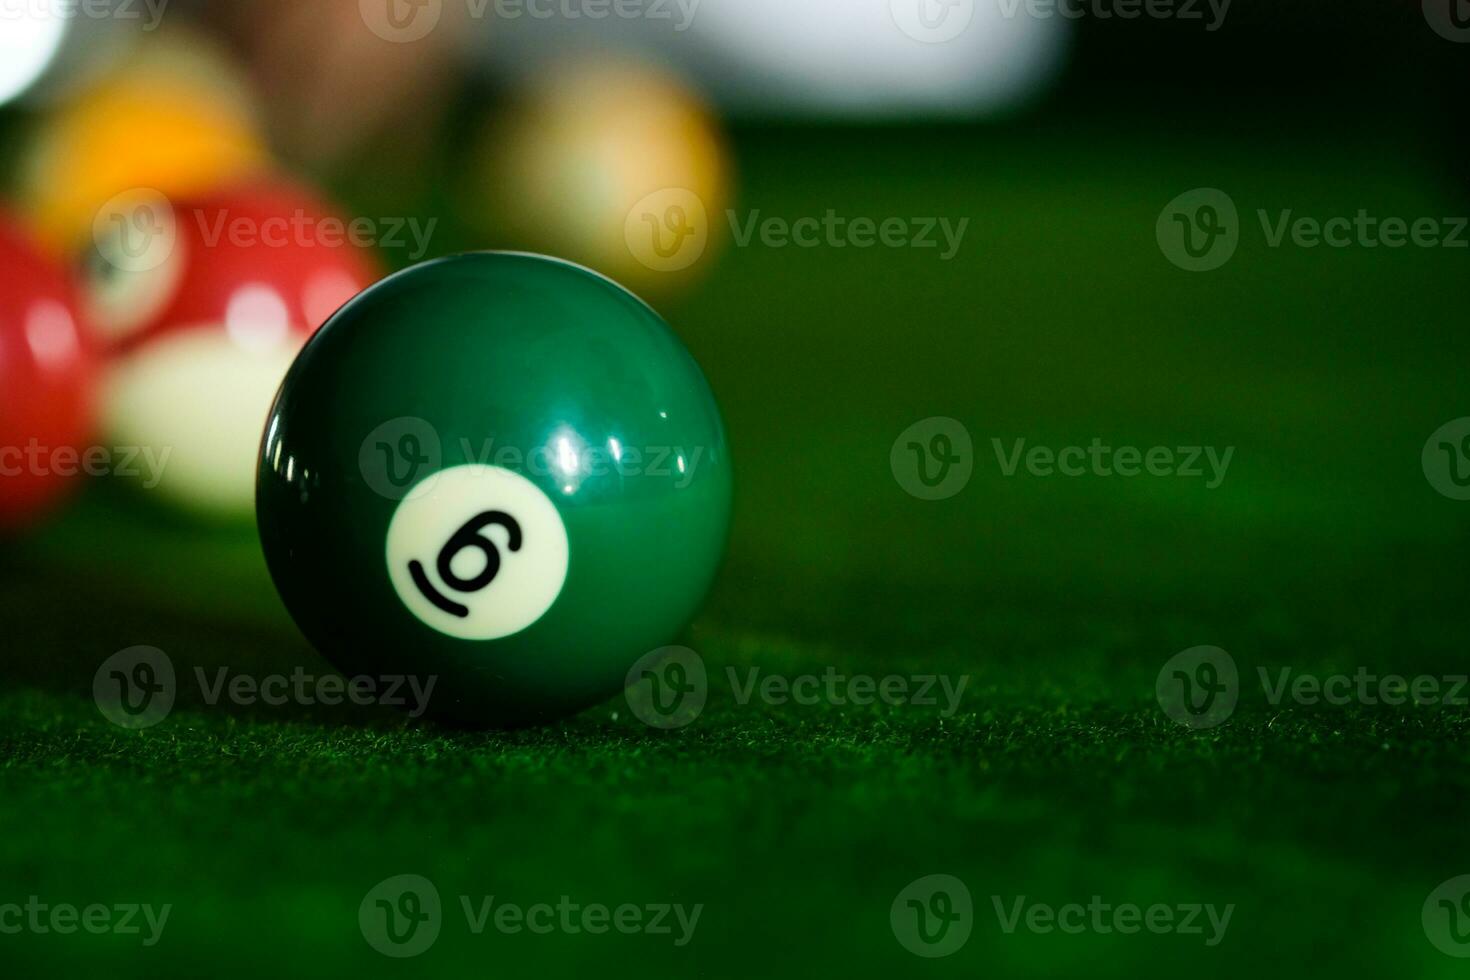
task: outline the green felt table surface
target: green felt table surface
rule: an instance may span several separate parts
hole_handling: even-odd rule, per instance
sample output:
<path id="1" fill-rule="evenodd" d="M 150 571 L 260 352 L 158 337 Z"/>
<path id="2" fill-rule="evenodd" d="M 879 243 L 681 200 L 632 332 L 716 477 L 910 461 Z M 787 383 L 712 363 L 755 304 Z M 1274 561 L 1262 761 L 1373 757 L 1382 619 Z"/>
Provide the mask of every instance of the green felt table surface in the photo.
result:
<path id="1" fill-rule="evenodd" d="M 950 262 L 927 250 L 725 247 L 702 284 L 658 304 L 704 367 L 724 409 L 738 475 L 730 556 L 706 608 L 683 638 L 710 668 L 710 705 L 691 726 L 666 733 L 643 726 L 620 698 L 552 728 L 506 733 L 454 733 L 373 709 L 215 705 L 188 693 L 159 727 L 128 733 L 105 722 L 89 697 L 93 671 L 111 652 L 140 643 L 165 649 L 183 676 L 329 670 L 296 633 L 267 580 L 252 529 L 188 525 L 118 486 L 94 485 L 54 524 L 6 548 L 0 574 L 6 685 L 0 700 L 0 901 L 171 903 L 171 918 L 156 947 L 125 936 L 0 935 L 0 956 L 21 975 L 196 976 L 1029 976 L 1452 975 L 1460 966 L 1426 940 L 1420 908 L 1439 882 L 1469 871 L 1465 707 L 1271 704 L 1257 673 L 1466 674 L 1467 507 L 1432 490 L 1419 463 L 1428 434 L 1469 410 L 1462 250 L 1271 247 L 1256 214 L 1445 216 L 1465 212 L 1436 159 L 1406 137 L 1392 154 L 1331 126 L 1249 139 L 1227 129 L 1123 130 L 1087 123 L 1038 129 L 737 131 L 738 215 L 970 218 L 962 248 Z M 993 444 L 1087 445 L 1095 436 L 1113 445 L 1235 447 L 1226 479 L 1005 476 Z M 702 904 L 695 936 L 472 933 L 461 901 Z M 1006 933 L 994 908 L 1034 901 L 1234 905 L 1226 936 Z M 840 673 L 967 678 L 959 708 L 741 703 L 749 674 L 790 676 Z M 1160 255 L 1154 222 L 1172 196 L 1200 185 L 1227 189 L 1243 214 L 1242 246 L 1220 271 L 1186 274 Z M 1224 726 L 1193 733 L 1166 718 L 1153 695 L 1157 672 L 1174 653 L 1204 643 L 1228 649 L 1242 669 L 1241 706 Z M 410 872 L 433 880 L 446 904 L 439 942 L 412 961 L 380 957 L 358 931 L 358 903 L 379 880 Z M 916 960 L 889 929 L 890 903 L 910 881 L 939 872 L 964 879 L 975 901 L 974 933 L 962 951 L 942 960 Z M 975 439 L 974 477 L 958 496 L 930 503 L 906 494 L 889 469 L 898 433 L 932 415 L 959 419 Z M 391 185 L 356 202 L 380 212 L 395 200 Z"/>

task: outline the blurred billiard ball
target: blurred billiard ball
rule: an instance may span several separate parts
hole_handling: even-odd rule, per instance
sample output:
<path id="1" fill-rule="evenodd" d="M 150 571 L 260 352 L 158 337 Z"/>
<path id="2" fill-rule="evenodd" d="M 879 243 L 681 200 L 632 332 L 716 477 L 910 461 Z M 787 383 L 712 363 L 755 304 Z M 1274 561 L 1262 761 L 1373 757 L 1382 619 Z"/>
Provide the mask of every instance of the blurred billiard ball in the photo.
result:
<path id="1" fill-rule="evenodd" d="M 545 721 L 576 712 L 616 693 L 636 659 L 665 644 L 693 617 L 707 590 L 724 547 L 731 499 L 730 464 L 720 412 L 701 370 L 658 314 L 611 280 L 568 262 L 527 254 L 479 253 L 432 261 L 387 278 L 350 302 L 308 343 L 287 377 L 269 417 L 260 456 L 256 515 L 268 566 L 285 604 L 308 639 L 348 676 L 436 676 L 430 712 L 460 724 L 501 727 Z"/>
<path id="2" fill-rule="evenodd" d="M 377 278 L 376 259 L 342 232 L 348 226 L 311 192 L 291 182 L 256 180 L 197 199 L 175 202 L 147 193 L 119 198 L 112 212 L 99 216 L 96 241 L 84 273 L 83 309 L 107 345 L 109 361 L 102 394 L 104 427 L 115 445 L 145 448 L 161 463 L 160 495 L 205 518 L 248 520 L 253 511 L 255 464 L 262 424 L 276 390 L 305 339 L 343 304 Z"/>
<path id="3" fill-rule="evenodd" d="M 72 290 L 62 268 L 43 255 L 14 219 L 0 215 L 0 330 L 0 529 L 11 529 L 31 522 L 54 503 L 79 472 L 95 419 L 96 353 L 75 314 Z"/>
<path id="4" fill-rule="evenodd" d="M 256 101 L 240 68 L 220 49 L 190 31 L 165 31 L 37 119 L 18 161 L 18 190 L 32 229 L 46 248 L 58 256 L 69 255 L 89 242 L 96 215 L 117 195 L 145 189 L 175 198 L 196 197 L 263 172 L 269 160 Z"/>
<path id="5" fill-rule="evenodd" d="M 601 60 L 569 61 L 548 72 L 492 121 L 482 138 L 479 163 L 473 170 L 485 206 L 487 227 L 505 240 L 569 258 L 623 282 L 640 293 L 669 294 L 692 281 L 707 268 L 721 243 L 731 168 L 722 131 L 696 93 L 677 78 L 647 65 Z"/>

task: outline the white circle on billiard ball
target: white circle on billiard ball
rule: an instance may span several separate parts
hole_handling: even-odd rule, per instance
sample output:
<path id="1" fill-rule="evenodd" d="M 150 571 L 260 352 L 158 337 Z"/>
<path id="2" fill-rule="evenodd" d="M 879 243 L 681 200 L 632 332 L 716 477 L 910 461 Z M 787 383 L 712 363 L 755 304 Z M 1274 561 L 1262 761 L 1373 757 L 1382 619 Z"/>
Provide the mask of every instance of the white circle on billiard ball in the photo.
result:
<path id="1" fill-rule="evenodd" d="M 162 313 L 183 282 L 186 261 L 184 243 L 179 234 L 179 220 L 169 199 L 157 190 L 139 188 L 118 194 L 100 208 L 93 222 L 94 247 L 89 256 L 82 283 L 81 300 L 95 328 L 111 342 L 127 338 Z"/>
<path id="2" fill-rule="evenodd" d="M 490 640 L 515 635 L 538 621 L 557 599 L 568 573 L 569 545 L 565 526 L 555 505 L 539 487 L 520 474 L 496 466 L 469 464 L 438 471 L 424 478 L 431 486 L 425 494 L 413 490 L 397 507 L 388 529 L 385 552 L 390 580 L 399 598 L 415 617 L 440 633 L 466 640 Z"/>

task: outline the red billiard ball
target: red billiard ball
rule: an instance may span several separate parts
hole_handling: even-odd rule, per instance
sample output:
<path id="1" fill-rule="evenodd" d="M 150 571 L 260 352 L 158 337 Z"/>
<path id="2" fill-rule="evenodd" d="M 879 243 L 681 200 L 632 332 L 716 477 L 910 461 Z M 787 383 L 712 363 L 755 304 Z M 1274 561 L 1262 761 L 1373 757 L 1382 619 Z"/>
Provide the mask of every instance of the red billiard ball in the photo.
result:
<path id="1" fill-rule="evenodd" d="M 63 270 L 41 254 L 11 217 L 0 215 L 0 334 L 0 528 L 11 529 L 31 522 L 65 492 L 68 483 L 81 471 L 82 455 L 91 437 L 96 405 L 97 361 L 96 351 L 78 321 L 71 286 Z"/>
<path id="2" fill-rule="evenodd" d="M 161 495 L 200 514 L 246 519 L 253 511 L 254 462 L 272 397 L 302 344 L 334 311 L 378 278 L 377 262 L 365 244 L 355 244 L 350 222 L 335 215 L 312 191 L 287 182 L 258 182 L 237 186 L 196 201 L 171 202 L 147 191 L 118 201 L 98 218 L 83 305 L 102 333 L 111 355 L 103 390 L 103 419 L 111 441 L 155 453 Z"/>

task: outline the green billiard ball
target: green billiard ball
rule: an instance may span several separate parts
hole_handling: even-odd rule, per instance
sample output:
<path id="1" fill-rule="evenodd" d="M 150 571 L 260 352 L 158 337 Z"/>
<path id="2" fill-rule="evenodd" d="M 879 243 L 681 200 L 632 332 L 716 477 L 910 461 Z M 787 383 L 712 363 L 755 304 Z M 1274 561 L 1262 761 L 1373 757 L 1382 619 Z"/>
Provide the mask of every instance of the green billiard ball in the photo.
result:
<path id="1" fill-rule="evenodd" d="M 514 726 L 564 717 L 617 693 L 636 660 L 673 639 L 702 603 L 725 546 L 731 502 L 730 462 L 720 412 L 700 368 L 659 316 L 625 289 L 594 272 L 559 260 L 522 254 L 477 253 L 428 262 L 387 278 L 350 301 L 309 341 L 289 372 L 267 421 L 258 468 L 257 517 L 267 565 L 285 604 L 308 639 L 348 677 L 433 676 L 430 713 L 463 725 Z"/>

